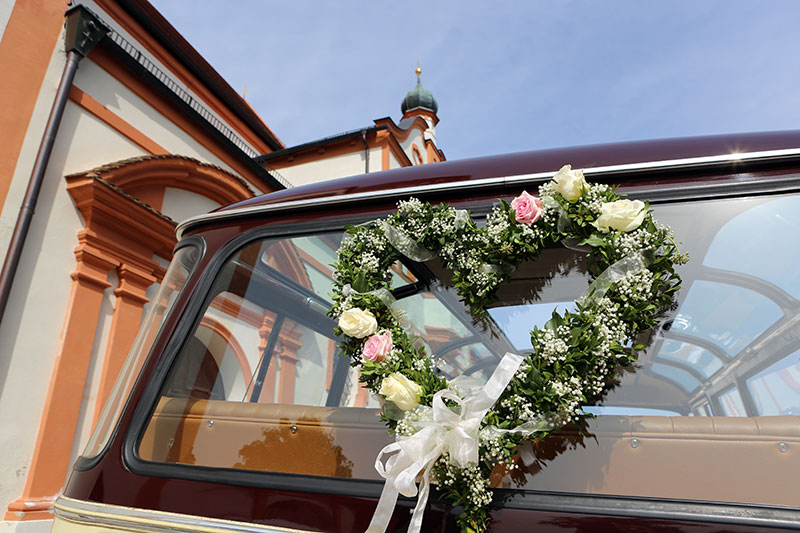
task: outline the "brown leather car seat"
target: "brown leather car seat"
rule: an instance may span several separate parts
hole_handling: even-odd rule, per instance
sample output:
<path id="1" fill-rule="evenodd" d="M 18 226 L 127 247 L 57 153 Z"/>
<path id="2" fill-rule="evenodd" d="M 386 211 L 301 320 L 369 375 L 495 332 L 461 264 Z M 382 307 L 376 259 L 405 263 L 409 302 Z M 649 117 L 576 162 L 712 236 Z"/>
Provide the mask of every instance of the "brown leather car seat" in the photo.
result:
<path id="1" fill-rule="evenodd" d="M 589 422 L 588 434 L 582 436 L 575 427 L 536 444 L 537 463 L 497 480 L 497 486 L 585 494 L 624 495 L 695 500 L 800 505 L 800 493 L 795 487 L 800 476 L 800 416 L 740 417 L 601 416 Z M 392 440 L 375 409 L 245 403 L 163 397 L 140 445 L 140 456 L 147 460 L 265 471 L 377 479 L 373 466 L 378 451 Z"/>

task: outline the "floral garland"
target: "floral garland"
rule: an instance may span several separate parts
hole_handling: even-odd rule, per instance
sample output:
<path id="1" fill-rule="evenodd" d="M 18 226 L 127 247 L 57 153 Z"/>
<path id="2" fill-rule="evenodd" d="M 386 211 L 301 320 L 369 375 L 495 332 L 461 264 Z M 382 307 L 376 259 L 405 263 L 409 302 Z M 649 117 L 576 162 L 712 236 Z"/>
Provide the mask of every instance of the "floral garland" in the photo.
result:
<path id="1" fill-rule="evenodd" d="M 493 498 L 488 475 L 497 467 L 512 469 L 524 443 L 541 438 L 586 414 L 581 407 L 596 401 L 615 380 L 615 368 L 633 363 L 644 346 L 635 342 L 640 333 L 654 328 L 661 313 L 672 305 L 681 280 L 673 268 L 689 259 L 679 251 L 669 228 L 654 220 L 645 202 L 619 198 L 612 186 L 586 183 L 582 172 L 566 166 L 539 188 L 539 197 L 524 192 L 510 203 L 503 201 L 491 211 L 483 228 L 478 228 L 466 213 L 444 204 L 432 205 L 413 198 L 398 203 L 397 210 L 384 219 L 346 229 L 347 235 L 338 252 L 331 315 L 339 320 L 336 333 L 345 335 L 340 347 L 360 369 L 361 381 L 383 400 L 382 418 L 396 435 L 398 441 L 384 449 L 387 466 L 375 465 L 388 481 L 369 531 L 385 530 L 398 493 L 415 496 L 417 474 L 422 473 L 418 504 L 409 531 L 418 530 L 427 494 L 427 482 L 435 483 L 451 504 L 465 508 L 457 519 L 462 531 L 485 531 L 490 520 L 488 506 Z M 490 381 L 503 372 L 495 398 L 476 398 L 482 393 L 438 374 L 431 358 L 413 339 L 389 292 L 388 268 L 405 255 L 419 261 L 438 255 L 453 273 L 451 282 L 474 316 L 484 317 L 497 289 L 523 261 L 537 258 L 545 246 L 560 243 L 587 251 L 590 269 L 597 277 L 573 312 L 556 313 L 544 327 L 531 330 L 532 353 L 524 357 L 507 354 Z M 424 461 L 408 451 L 415 446 L 424 448 Z"/>

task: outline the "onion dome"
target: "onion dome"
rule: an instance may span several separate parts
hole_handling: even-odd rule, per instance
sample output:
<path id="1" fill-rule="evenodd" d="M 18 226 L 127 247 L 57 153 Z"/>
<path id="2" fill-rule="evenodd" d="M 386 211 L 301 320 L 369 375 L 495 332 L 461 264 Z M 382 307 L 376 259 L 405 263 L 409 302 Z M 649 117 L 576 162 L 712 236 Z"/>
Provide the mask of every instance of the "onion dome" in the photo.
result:
<path id="1" fill-rule="evenodd" d="M 436 114 L 438 110 L 438 104 L 431 92 L 422 87 L 420 77 L 422 69 L 418 66 L 416 70 L 417 78 L 417 83 L 415 88 L 406 95 L 401 104 L 401 112 L 404 114 L 409 111 L 417 109 L 421 109 L 429 111 Z"/>

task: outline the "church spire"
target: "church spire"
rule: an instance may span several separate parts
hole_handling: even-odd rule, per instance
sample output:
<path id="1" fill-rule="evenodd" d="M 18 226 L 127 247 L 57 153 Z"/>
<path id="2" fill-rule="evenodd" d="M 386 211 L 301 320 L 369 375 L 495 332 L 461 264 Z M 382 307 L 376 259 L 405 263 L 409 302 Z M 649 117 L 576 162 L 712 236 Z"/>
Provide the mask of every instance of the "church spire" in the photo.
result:
<path id="1" fill-rule="evenodd" d="M 418 60 L 416 69 L 417 81 L 416 87 L 406 95 L 401 104 L 401 111 L 405 117 L 406 112 L 414 110 L 425 110 L 431 112 L 435 115 L 438 111 L 438 104 L 431 92 L 423 88 L 421 82 L 421 74 L 422 70 Z"/>

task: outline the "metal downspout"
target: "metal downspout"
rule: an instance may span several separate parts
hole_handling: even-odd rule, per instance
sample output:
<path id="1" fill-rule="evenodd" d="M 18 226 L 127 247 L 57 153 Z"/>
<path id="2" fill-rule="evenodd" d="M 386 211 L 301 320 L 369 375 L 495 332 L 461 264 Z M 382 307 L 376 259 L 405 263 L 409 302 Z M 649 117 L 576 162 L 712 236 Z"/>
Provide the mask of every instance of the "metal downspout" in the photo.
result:
<path id="1" fill-rule="evenodd" d="M 78 63 L 99 40 L 108 32 L 109 28 L 79 4 L 66 12 L 66 25 L 65 48 L 68 53 L 66 62 L 33 167 L 31 174 L 0 274 L 0 323 L 6 308 L 15 276 L 32 219 L 46 170 L 73 81 L 78 68 Z"/>

